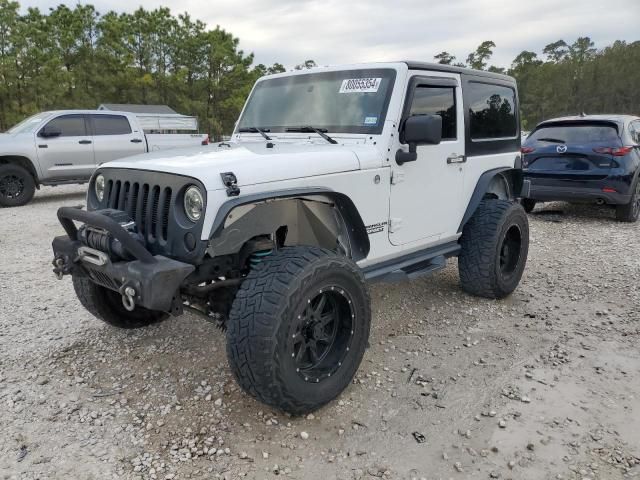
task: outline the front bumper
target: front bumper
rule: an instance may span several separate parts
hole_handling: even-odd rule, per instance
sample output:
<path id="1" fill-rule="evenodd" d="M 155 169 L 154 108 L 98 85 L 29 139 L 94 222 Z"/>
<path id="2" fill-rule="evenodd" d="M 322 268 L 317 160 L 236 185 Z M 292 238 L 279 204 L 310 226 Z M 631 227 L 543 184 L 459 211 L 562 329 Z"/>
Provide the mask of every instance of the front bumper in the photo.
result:
<path id="1" fill-rule="evenodd" d="M 175 315 L 181 313 L 182 307 L 179 290 L 186 277 L 194 271 L 195 266 L 158 255 L 153 255 L 116 222 L 105 216 L 98 213 L 85 211 L 75 208 L 63 207 L 58 210 L 58 217 L 67 234 L 54 238 L 52 245 L 54 256 L 54 273 L 61 279 L 65 274 L 86 275 L 95 283 L 118 292 L 130 301 L 147 309 L 167 312 Z M 108 254 L 85 246 L 78 239 L 78 231 L 73 221 L 81 222 L 106 231 L 121 243 L 124 249 L 136 259 L 128 261 L 113 261 Z"/>

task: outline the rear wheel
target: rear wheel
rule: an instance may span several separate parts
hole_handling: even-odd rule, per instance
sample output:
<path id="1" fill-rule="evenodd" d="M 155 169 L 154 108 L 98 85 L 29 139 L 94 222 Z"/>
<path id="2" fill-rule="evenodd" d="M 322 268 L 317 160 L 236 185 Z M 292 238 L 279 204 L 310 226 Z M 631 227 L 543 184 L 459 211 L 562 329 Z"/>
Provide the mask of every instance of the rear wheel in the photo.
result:
<path id="1" fill-rule="evenodd" d="M 133 311 L 129 311 L 123 307 L 121 295 L 111 290 L 94 283 L 88 277 L 75 274 L 72 277 L 74 289 L 78 298 L 83 306 L 92 314 L 97 318 L 113 326 L 120 328 L 129 329 L 138 328 L 150 325 L 166 319 L 169 315 L 167 313 L 149 310 L 142 307 L 136 306 Z"/>
<path id="2" fill-rule="evenodd" d="M 264 403 L 292 414 L 301 414 L 316 410 L 336 397 L 350 384 L 361 362 L 368 340 L 370 324 L 370 298 L 360 269 L 349 259 L 318 247 L 287 247 L 279 250 L 252 269 L 236 295 L 227 325 L 227 353 L 231 368 L 240 386 L 248 393 Z"/>
<path id="3" fill-rule="evenodd" d="M 21 206 L 27 204 L 34 196 L 36 187 L 34 178 L 28 171 L 19 165 L 11 164 L 0 165 L 0 206 L 9 207 Z"/>
<path id="4" fill-rule="evenodd" d="M 474 295 L 490 298 L 502 298 L 513 292 L 518 285 L 525 267 L 529 243 L 529 230 L 527 216 L 519 204 L 504 200 L 486 200 L 481 202 L 476 211 L 464 228 L 461 238 L 461 250 L 458 262 L 461 283 L 463 290 Z"/>
<path id="5" fill-rule="evenodd" d="M 636 181 L 631 200 L 628 204 L 624 205 L 616 205 L 616 217 L 619 221 L 626 222 L 636 222 L 640 216 L 640 176 Z"/>

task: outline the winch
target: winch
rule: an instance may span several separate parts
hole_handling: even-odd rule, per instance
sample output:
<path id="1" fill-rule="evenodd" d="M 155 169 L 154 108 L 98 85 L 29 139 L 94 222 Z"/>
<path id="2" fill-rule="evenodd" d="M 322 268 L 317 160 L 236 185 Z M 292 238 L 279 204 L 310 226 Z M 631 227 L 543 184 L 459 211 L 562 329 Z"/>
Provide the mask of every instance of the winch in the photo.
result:
<path id="1" fill-rule="evenodd" d="M 113 260 L 130 260 L 134 259 L 133 255 L 125 249 L 121 242 L 110 233 L 104 229 L 85 224 L 78 229 L 78 238 L 84 246 L 106 253 Z M 144 237 L 138 231 L 134 220 L 130 218 L 126 212 L 113 209 L 96 210 L 95 213 L 105 216 L 115 221 L 137 241 L 144 246 Z"/>

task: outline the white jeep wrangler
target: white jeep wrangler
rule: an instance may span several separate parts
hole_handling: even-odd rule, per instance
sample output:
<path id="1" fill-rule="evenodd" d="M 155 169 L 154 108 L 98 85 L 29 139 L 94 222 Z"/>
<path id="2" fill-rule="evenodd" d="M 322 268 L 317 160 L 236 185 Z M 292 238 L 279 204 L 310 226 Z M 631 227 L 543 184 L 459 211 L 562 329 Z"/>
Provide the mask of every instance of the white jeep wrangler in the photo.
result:
<path id="1" fill-rule="evenodd" d="M 472 294 L 492 298 L 506 297 L 517 287 L 526 263 L 529 233 L 526 214 L 515 200 L 527 192 L 521 176 L 518 99 L 515 81 L 507 76 L 415 61 L 325 68 L 268 76 L 257 81 L 229 142 L 185 150 L 163 151 L 101 165 L 90 180 L 86 209 L 60 208 L 57 214 L 67 234 L 53 239 L 54 271 L 59 277 L 71 273 L 77 297 L 90 313 L 109 324 L 128 329 L 144 326 L 188 311 L 226 328 L 228 361 L 241 387 L 262 402 L 294 414 L 312 411 L 334 399 L 353 379 L 367 346 L 372 315 L 366 281 L 411 279 L 444 268 L 447 257 L 457 256 L 462 289 Z"/>

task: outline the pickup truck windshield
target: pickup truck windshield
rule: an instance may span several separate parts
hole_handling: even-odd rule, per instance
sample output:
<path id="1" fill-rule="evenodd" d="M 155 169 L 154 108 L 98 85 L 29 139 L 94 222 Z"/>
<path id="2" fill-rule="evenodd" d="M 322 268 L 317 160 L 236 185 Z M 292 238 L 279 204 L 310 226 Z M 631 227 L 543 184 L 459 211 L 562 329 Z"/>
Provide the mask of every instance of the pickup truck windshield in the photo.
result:
<path id="1" fill-rule="evenodd" d="M 36 114 L 24 120 L 13 127 L 6 132 L 10 134 L 25 133 L 29 133 L 33 132 L 43 124 L 43 121 L 50 115 L 44 114 Z"/>
<path id="2" fill-rule="evenodd" d="M 308 125 L 325 132 L 342 133 L 358 133 L 375 134 L 381 132 L 384 122 L 396 74 L 394 69 L 362 69 L 302 74 L 262 80 L 254 88 L 238 124 L 238 130 L 256 128 L 272 132 L 284 132 Z"/>

